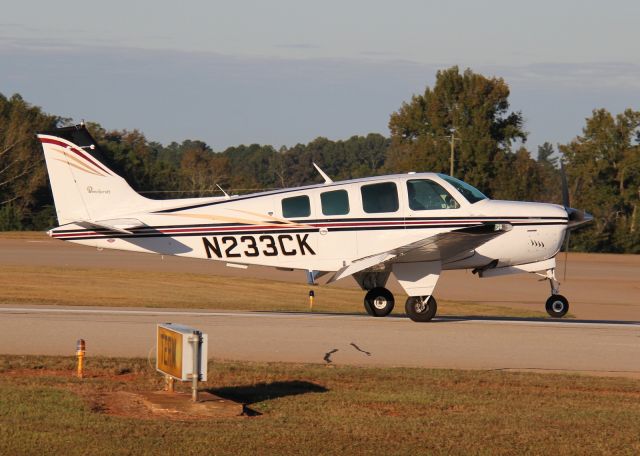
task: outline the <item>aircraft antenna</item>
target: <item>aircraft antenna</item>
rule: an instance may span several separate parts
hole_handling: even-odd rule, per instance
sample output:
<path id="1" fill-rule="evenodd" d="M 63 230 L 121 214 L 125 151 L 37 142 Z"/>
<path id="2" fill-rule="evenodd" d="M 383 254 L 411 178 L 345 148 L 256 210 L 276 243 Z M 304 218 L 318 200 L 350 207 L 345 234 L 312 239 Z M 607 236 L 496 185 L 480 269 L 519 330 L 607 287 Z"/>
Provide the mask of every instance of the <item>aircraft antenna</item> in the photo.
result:
<path id="1" fill-rule="evenodd" d="M 316 163 L 312 163 L 315 168 L 323 178 L 325 182 L 325 184 L 329 184 L 334 182 L 333 181 Z"/>
<path id="2" fill-rule="evenodd" d="M 219 184 L 216 184 L 216 185 L 218 188 L 224 195 L 226 199 L 230 199 L 230 197 L 222 188 Z"/>

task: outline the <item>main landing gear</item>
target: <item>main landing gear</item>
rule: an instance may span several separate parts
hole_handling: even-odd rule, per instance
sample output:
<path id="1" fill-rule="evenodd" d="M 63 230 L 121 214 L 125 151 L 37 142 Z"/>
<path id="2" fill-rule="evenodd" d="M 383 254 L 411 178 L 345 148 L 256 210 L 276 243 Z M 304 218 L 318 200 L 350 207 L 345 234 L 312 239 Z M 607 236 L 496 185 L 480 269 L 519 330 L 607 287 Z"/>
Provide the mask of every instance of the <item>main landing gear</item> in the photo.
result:
<path id="1" fill-rule="evenodd" d="M 383 287 L 375 287 L 367 292 L 364 299 L 364 306 L 367 313 L 372 316 L 377 317 L 384 317 L 391 313 L 395 304 L 394 296 L 389 290 Z"/>
<path id="2" fill-rule="evenodd" d="M 555 267 L 546 271 L 545 279 L 549 280 L 552 295 L 546 300 L 545 309 L 549 315 L 554 318 L 560 318 L 566 315 L 569 309 L 569 302 L 565 297 L 559 294 L 559 290 L 560 284 L 556 278 L 555 273 Z"/>
<path id="3" fill-rule="evenodd" d="M 368 315 L 376 317 L 383 317 L 389 315 L 393 310 L 395 303 L 393 294 L 387 289 L 383 287 L 377 287 L 368 291 L 364 299 L 364 307 Z M 437 311 L 437 302 L 433 296 L 415 296 L 408 298 L 405 304 L 405 311 L 411 320 L 417 322 L 426 322 L 432 320 Z"/>
<path id="4" fill-rule="evenodd" d="M 440 266 L 438 262 L 434 271 L 429 270 L 425 271 L 422 263 L 422 278 L 416 279 L 413 275 L 414 269 L 409 268 L 409 278 L 406 271 L 399 267 L 393 270 L 399 279 L 400 285 L 409 293 L 425 293 L 423 296 L 410 296 L 405 303 L 405 310 L 408 317 L 415 322 L 426 322 L 432 320 L 437 311 L 437 304 L 432 295 L 426 294 L 432 292 L 440 272 Z M 364 307 L 368 315 L 376 317 L 383 317 L 389 315 L 393 310 L 395 303 L 394 295 L 385 287 L 391 271 L 390 269 L 380 269 L 382 270 L 356 273 L 354 277 L 363 290 L 368 290 L 364 299 Z M 411 285 L 408 289 L 403 281 Z"/>
<path id="5" fill-rule="evenodd" d="M 410 319 L 415 322 L 426 322 L 431 320 L 435 315 L 437 311 L 437 302 L 433 296 L 414 296 L 408 298 L 405 304 L 405 310 Z"/>

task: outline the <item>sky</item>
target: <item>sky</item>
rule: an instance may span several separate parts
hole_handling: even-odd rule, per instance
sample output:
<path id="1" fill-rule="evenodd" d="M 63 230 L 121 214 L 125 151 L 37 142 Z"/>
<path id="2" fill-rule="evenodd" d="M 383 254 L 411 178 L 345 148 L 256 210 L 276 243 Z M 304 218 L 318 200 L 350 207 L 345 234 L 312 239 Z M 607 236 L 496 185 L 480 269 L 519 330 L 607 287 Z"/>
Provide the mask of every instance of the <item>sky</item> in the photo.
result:
<path id="1" fill-rule="evenodd" d="M 200 138 L 218 151 L 232 145 L 257 143 L 289 146 L 310 141 L 319 136 L 338 139 L 375 132 L 388 135 L 388 116 L 414 95 L 434 84 L 436 71 L 455 65 L 486 75 L 504 78 L 511 90 L 511 109 L 523 112 L 529 137 L 526 145 L 533 153 L 542 142 L 567 143 L 579 133 L 594 108 L 605 108 L 614 113 L 640 108 L 640 26 L 640 2 L 629 0 L 592 1 L 555 0 L 521 1 L 358 0 L 182 1 L 155 0 L 93 2 L 33 0 L 3 4 L 0 20 L 0 92 L 6 97 L 19 92 L 26 100 L 52 114 L 96 122 L 109 129 L 140 129 L 148 139 L 165 143 Z"/>

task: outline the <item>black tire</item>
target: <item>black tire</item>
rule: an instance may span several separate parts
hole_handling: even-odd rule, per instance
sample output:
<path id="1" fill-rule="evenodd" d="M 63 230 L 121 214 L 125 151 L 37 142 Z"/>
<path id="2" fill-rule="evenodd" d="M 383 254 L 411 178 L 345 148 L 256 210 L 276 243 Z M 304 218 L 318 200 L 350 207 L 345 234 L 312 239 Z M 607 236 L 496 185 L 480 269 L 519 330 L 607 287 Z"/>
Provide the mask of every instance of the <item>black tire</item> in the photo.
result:
<path id="1" fill-rule="evenodd" d="M 560 295 L 552 295 L 547 299 L 545 306 L 547 312 L 551 317 L 556 318 L 560 318 L 566 315 L 569 309 L 569 305 L 568 301 L 564 296 Z"/>
<path id="2" fill-rule="evenodd" d="M 436 315 L 437 309 L 437 302 L 431 295 L 424 303 L 424 297 L 414 296 L 416 297 L 409 297 L 406 302 L 405 307 L 406 314 L 413 322 L 428 322 Z"/>
<path id="3" fill-rule="evenodd" d="M 383 287 L 377 287 L 368 291 L 364 299 L 364 307 L 368 314 L 377 317 L 383 317 L 388 315 L 393 309 L 395 304 L 393 294 L 387 289 Z"/>
<path id="4" fill-rule="evenodd" d="M 370 316 L 376 316 L 374 313 L 370 303 L 368 302 L 366 298 L 364 300 L 364 306 L 366 313 Z"/>

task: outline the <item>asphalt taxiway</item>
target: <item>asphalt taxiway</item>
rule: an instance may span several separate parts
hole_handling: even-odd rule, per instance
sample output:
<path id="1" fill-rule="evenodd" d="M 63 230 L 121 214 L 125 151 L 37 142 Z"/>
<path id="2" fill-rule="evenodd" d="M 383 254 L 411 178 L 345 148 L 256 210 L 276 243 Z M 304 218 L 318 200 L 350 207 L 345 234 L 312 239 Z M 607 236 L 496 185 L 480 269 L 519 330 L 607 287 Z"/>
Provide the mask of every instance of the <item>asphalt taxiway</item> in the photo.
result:
<path id="1" fill-rule="evenodd" d="M 301 283 L 306 281 L 304 271 L 286 272 L 264 267 L 250 267 L 245 270 L 228 268 L 221 262 L 109 250 L 102 251 L 49 238 L 43 233 L 33 233 L 18 237 L 0 237 L 0 264 L 11 266 L 40 266 L 60 268 L 108 268 L 129 270 L 210 274 L 225 276 L 251 277 Z M 640 321 L 640 255 L 582 254 L 570 253 L 566 281 L 564 277 L 564 254 L 558 255 L 558 275 L 562 283 L 561 293 L 569 299 L 572 314 L 579 319 Z M 469 271 L 444 271 L 436 289 L 436 299 L 479 303 L 525 309 L 543 311 L 545 302 L 550 293 L 549 285 L 532 274 L 521 274 L 494 278 L 480 279 Z M 349 278 L 339 281 L 329 286 L 358 288 L 355 280 Z M 402 291 L 393 276 L 388 287 L 395 293 Z M 0 290 L 0 304 L 2 304 L 2 290 Z"/>
<path id="2" fill-rule="evenodd" d="M 88 356 L 154 357 L 156 323 L 168 322 L 182 323 L 196 327 L 209 335 L 209 356 L 218 359 L 382 366 L 398 366 L 434 368 L 576 372 L 588 374 L 640 377 L 640 322 L 624 322 L 475 318 L 471 319 L 437 318 L 430 323 L 418 324 L 403 316 L 379 318 L 356 315 L 256 312 L 218 312 L 202 311 L 38 306 L 28 307 L 0 306 L 0 352 L 16 354 L 73 355 L 77 338 L 86 339 Z"/>
<path id="3" fill-rule="evenodd" d="M 437 318 L 428 324 L 416 324 L 400 313 L 382 319 L 362 315 L 255 312 L 241 312 L 71 307 L 13 305 L 3 302 L 0 289 L 0 354 L 74 355 L 76 339 L 86 339 L 88 355 L 154 357 L 156 323 L 171 322 L 191 325 L 209 334 L 209 355 L 218 359 L 415 367 L 552 371 L 640 377 L 640 255 L 571 255 L 567 281 L 561 290 L 571 301 L 571 311 L 579 320 L 554 320 L 479 318 Z M 208 273 L 219 275 L 236 275 L 281 280 L 304 281 L 304 273 L 289 273 L 266 268 L 252 267 L 245 271 L 231 270 L 218 262 L 113 251 L 99 251 L 50 239 L 43 235 L 20 235 L 0 239 L 0 264 L 22 266 L 72 267 Z M 548 295 L 548 285 L 527 274 L 481 280 L 466 271 L 445 271 L 438 285 L 438 299 L 478 302 L 541 310 Z M 357 286 L 350 279 L 331 286 Z M 561 275 L 564 257 L 559 255 Z"/>

